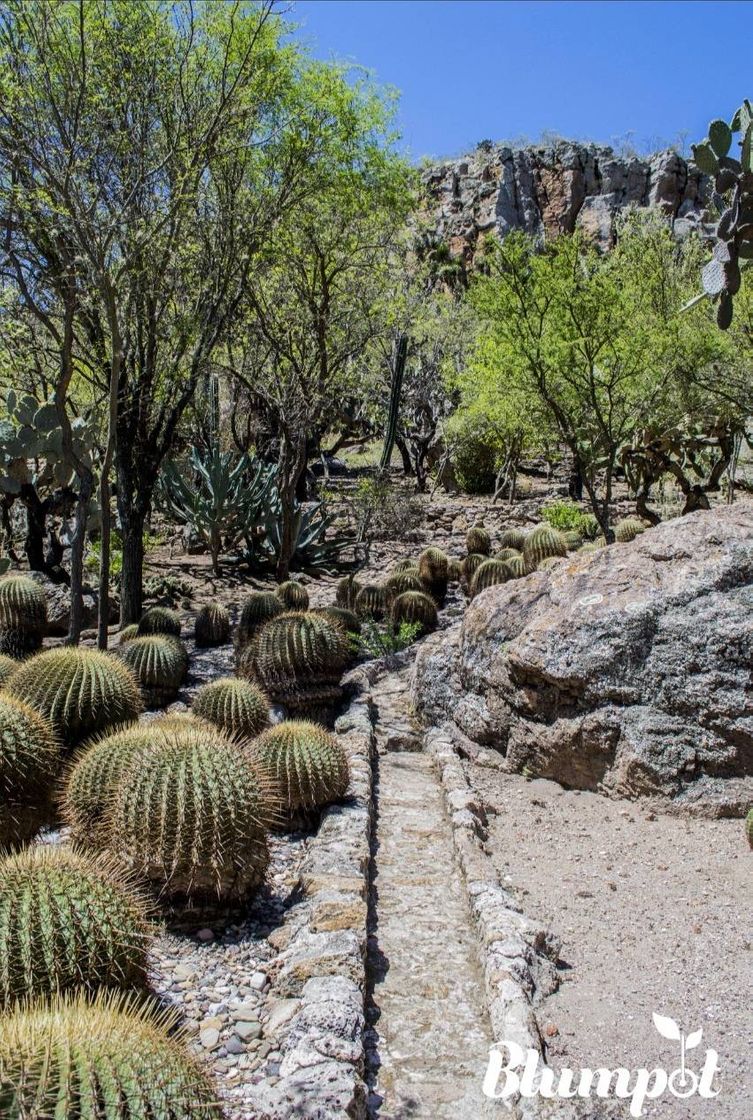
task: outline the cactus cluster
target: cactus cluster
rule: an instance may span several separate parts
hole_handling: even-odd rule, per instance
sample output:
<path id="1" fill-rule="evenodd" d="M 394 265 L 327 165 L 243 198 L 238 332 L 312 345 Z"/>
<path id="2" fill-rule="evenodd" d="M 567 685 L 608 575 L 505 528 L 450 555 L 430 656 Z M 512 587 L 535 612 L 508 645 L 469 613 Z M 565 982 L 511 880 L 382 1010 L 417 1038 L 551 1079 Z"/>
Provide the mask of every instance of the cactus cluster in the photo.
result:
<path id="1" fill-rule="evenodd" d="M 508 561 L 522 554 L 513 548 L 505 547 L 497 550 L 494 555 L 494 559 L 502 561 Z"/>
<path id="2" fill-rule="evenodd" d="M 481 526 L 473 526 L 468 531 L 466 535 L 466 549 L 468 555 L 475 554 L 481 554 L 488 556 L 491 551 L 491 539 L 487 530 Z"/>
<path id="3" fill-rule="evenodd" d="M 113 725 L 135 719 L 141 710 L 141 699 L 138 684 L 133 674 L 119 658 L 98 651 L 78 648 L 58 648 L 40 653 L 20 665 L 7 681 L 5 687 L 10 694 L 24 701 L 47 718 L 66 746 L 70 746 L 86 737 Z"/>
<path id="4" fill-rule="evenodd" d="M 276 593 L 285 610 L 302 611 L 308 610 L 309 605 L 309 598 L 308 593 L 305 587 L 297 581 L 293 580 L 289 580 L 280 584 L 276 589 Z"/>
<path id="5" fill-rule="evenodd" d="M 486 561 L 487 557 L 479 553 L 475 553 L 467 556 L 461 563 L 461 585 L 465 590 L 469 590 L 474 576 L 479 567 Z"/>
<path id="6" fill-rule="evenodd" d="M 197 647 L 214 647 L 222 645 L 228 642 L 230 634 L 230 615 L 226 608 L 219 604 L 209 604 L 201 608 L 196 617 L 194 627 L 194 636 Z"/>
<path id="7" fill-rule="evenodd" d="M 574 530 L 566 530 L 562 534 L 568 549 L 570 552 L 579 550 L 584 543 L 581 534 Z"/>
<path id="8" fill-rule="evenodd" d="M 387 589 L 377 584 L 367 584 L 360 588 L 355 601 L 355 611 L 360 617 L 378 622 L 383 620 L 386 616 L 389 608 Z"/>
<path id="9" fill-rule="evenodd" d="M 479 565 L 472 579 L 470 587 L 470 597 L 473 598 L 482 591 L 492 586 L 507 582 L 512 577 L 511 570 L 507 561 L 491 558 Z"/>
<path id="10" fill-rule="evenodd" d="M 207 721 L 234 738 L 253 738 L 266 728 L 269 722 L 269 700 L 256 683 L 229 677 L 215 680 L 203 686 L 196 695 L 192 708 L 194 715 Z"/>
<path id="11" fill-rule="evenodd" d="M 438 621 L 436 605 L 433 599 L 423 591 L 410 590 L 398 595 L 393 601 L 391 611 L 391 621 L 394 630 L 398 630 L 401 624 L 406 623 L 420 625 L 420 633 L 425 634 L 435 629 Z"/>
<path id="12" fill-rule="evenodd" d="M 0 695 L 0 850 L 14 848 L 30 840 L 49 819 L 51 815 L 53 785 L 56 779 L 60 756 L 60 747 L 48 721 L 25 703 L 8 695 Z"/>
<path id="13" fill-rule="evenodd" d="M 510 578 L 515 579 L 520 578 L 528 573 L 528 569 L 524 558 L 520 553 L 505 562 L 510 572 Z"/>
<path id="14" fill-rule="evenodd" d="M 257 681 L 273 700 L 284 704 L 293 711 L 305 711 L 329 704 L 340 697 L 340 677 L 351 653 L 345 630 L 322 615 L 311 612 L 289 612 L 272 619 L 262 627 L 243 655 L 238 670 L 240 675 Z"/>
<path id="15" fill-rule="evenodd" d="M 448 557 L 443 551 L 435 547 L 431 546 L 421 553 L 418 565 L 419 575 L 425 588 L 437 602 L 441 603 L 446 595 L 448 583 Z"/>
<path id="16" fill-rule="evenodd" d="M 568 553 L 567 544 L 561 532 L 547 524 L 540 524 L 533 529 L 525 539 L 523 547 L 523 556 L 527 571 L 533 572 L 546 557 L 558 556 L 562 557 Z"/>
<path id="17" fill-rule="evenodd" d="M 7 1007 L 13 1003 L 43 995 L 83 988 L 93 991 L 101 987 L 145 986 L 149 929 L 144 901 L 112 859 L 59 846 L 37 845 L 0 859 L 0 1005 Z"/>
<path id="18" fill-rule="evenodd" d="M 251 755 L 272 783 L 273 796 L 277 800 L 285 827 L 294 827 L 300 823 L 300 814 L 310 813 L 344 797 L 349 783 L 349 771 L 347 758 L 337 739 L 318 724 L 303 719 L 282 723 L 265 731 L 251 747 Z"/>
<path id="19" fill-rule="evenodd" d="M 239 648 L 246 646 L 260 627 L 270 619 L 284 612 L 284 608 L 280 600 L 274 592 L 253 592 L 246 600 L 242 608 L 237 633 L 237 643 Z"/>
<path id="20" fill-rule="evenodd" d="M 23 658 L 38 651 L 41 647 L 47 626 L 47 607 L 44 593 L 34 580 L 24 575 L 10 575 L 0 579 L 0 653 L 15 658 Z"/>
<path id="21" fill-rule="evenodd" d="M 167 634 L 153 634 L 130 640 L 117 654 L 132 672 L 139 683 L 145 706 L 150 709 L 164 707 L 175 699 L 187 673 L 189 660 L 185 647 L 180 639 Z"/>
<path id="22" fill-rule="evenodd" d="M 617 523 L 614 530 L 616 542 L 624 543 L 628 543 L 644 532 L 646 527 L 641 521 L 635 518 L 625 518 Z"/>
<path id="23" fill-rule="evenodd" d="M 119 992 L 101 992 L 92 1001 L 81 993 L 21 1006 L 0 1019 L 0 1109 L 7 1120 L 38 1120 L 42 1118 L 106 1120 L 223 1120 L 223 1110 L 217 1101 L 217 1092 L 197 1061 L 189 1055 L 183 1038 L 176 1032 L 177 1014 L 158 1010 L 156 1005 Z"/>
<path id="24" fill-rule="evenodd" d="M 171 608 L 159 606 L 155 606 L 146 611 L 138 623 L 138 632 L 140 636 L 159 634 L 165 634 L 180 637 L 181 631 L 181 623 L 179 614 Z"/>
<path id="25" fill-rule="evenodd" d="M 394 562 L 392 566 L 390 574 L 394 574 L 408 570 L 417 569 L 418 567 L 417 562 L 409 558 L 404 558 Z"/>

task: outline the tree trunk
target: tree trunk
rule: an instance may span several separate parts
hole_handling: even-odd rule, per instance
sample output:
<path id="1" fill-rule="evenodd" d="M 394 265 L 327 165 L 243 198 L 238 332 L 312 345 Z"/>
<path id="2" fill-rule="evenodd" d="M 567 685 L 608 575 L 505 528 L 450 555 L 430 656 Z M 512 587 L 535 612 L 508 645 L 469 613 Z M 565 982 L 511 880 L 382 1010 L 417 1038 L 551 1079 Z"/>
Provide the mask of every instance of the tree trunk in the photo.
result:
<path id="1" fill-rule="evenodd" d="M 143 538 L 146 514 L 137 508 L 132 508 L 126 511 L 120 505 L 120 515 L 122 538 L 122 565 L 120 585 L 120 627 L 140 621 L 142 612 L 143 574 L 144 549 Z"/>
<path id="2" fill-rule="evenodd" d="M 46 568 L 44 552 L 44 544 L 46 533 L 46 510 L 35 489 L 31 484 L 22 484 L 20 496 L 26 510 L 27 530 L 24 546 L 30 570 L 34 571 L 45 572 Z"/>
<path id="3" fill-rule="evenodd" d="M 94 478 L 91 471 L 86 471 L 80 481 L 79 493 L 76 509 L 74 528 L 71 540 L 70 579 L 71 606 L 69 628 L 66 641 L 68 645 L 78 645 L 83 623 L 83 563 L 89 505 L 94 486 Z"/>
<path id="4" fill-rule="evenodd" d="M 398 435 L 395 436 L 395 444 L 398 448 L 402 461 L 404 474 L 410 478 L 414 473 L 412 461 L 405 441 Z"/>
<path id="5" fill-rule="evenodd" d="M 279 582 L 285 581 L 288 577 L 292 558 L 295 550 L 294 525 L 297 484 L 306 464 L 306 441 L 303 433 L 296 433 L 291 436 L 282 432 L 281 437 L 278 482 L 282 520 L 280 549 L 276 566 L 276 577 Z"/>
<path id="6" fill-rule="evenodd" d="M 389 467 L 396 436 L 399 417 L 403 382 L 408 346 L 408 339 L 406 335 L 401 335 L 397 344 L 395 361 L 392 372 L 389 410 L 386 430 L 379 467 L 380 472 L 385 470 Z"/>

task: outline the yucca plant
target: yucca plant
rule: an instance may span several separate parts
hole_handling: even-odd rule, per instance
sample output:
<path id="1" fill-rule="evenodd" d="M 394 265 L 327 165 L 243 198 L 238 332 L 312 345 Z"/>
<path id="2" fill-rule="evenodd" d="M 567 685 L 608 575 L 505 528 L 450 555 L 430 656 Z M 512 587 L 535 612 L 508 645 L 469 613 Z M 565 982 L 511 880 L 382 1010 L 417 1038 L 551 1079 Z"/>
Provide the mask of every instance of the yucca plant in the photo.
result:
<path id="1" fill-rule="evenodd" d="M 7 1007 L 16 1001 L 80 988 L 121 987 L 145 986 L 150 934 L 146 903 L 119 865 L 110 858 L 56 845 L 35 845 L 0 859 L 0 1005 Z"/>
<path id="2" fill-rule="evenodd" d="M 296 580 L 289 580 L 282 583 L 277 587 L 276 592 L 277 596 L 285 609 L 289 610 L 304 611 L 308 609 L 309 603 L 309 597 L 306 588 Z"/>
<path id="3" fill-rule="evenodd" d="M 391 620 L 393 629 L 397 630 L 404 623 L 420 625 L 420 633 L 427 633 L 435 629 L 438 621 L 436 604 L 432 598 L 424 592 L 412 590 L 398 595 L 393 602 L 391 610 Z"/>
<path id="4" fill-rule="evenodd" d="M 195 716 L 205 719 L 234 738 L 254 738 L 268 726 L 270 701 L 256 683 L 229 677 L 215 680 L 201 687 L 197 693 L 193 703 L 192 710 Z"/>
<path id="5" fill-rule="evenodd" d="M 164 1120 L 223 1120 L 223 1110 L 217 1101 L 217 1091 L 197 1060 L 188 1054 L 184 1038 L 177 1032 L 178 1016 L 176 1011 L 166 1011 L 134 994 L 102 991 L 92 1000 L 80 993 L 19 1006 L 0 1020 L 0 1114 L 8 1120 Z"/>
<path id="6" fill-rule="evenodd" d="M 487 530 L 482 526 L 473 526 L 468 531 L 466 535 L 466 547 L 468 555 L 475 554 L 482 554 L 488 556 L 491 551 L 491 539 Z"/>
<path id="7" fill-rule="evenodd" d="M 165 634 L 153 634 L 130 640 L 117 654 L 133 673 L 139 684 L 145 705 L 149 709 L 164 707 L 175 699 L 186 676 L 189 662 L 187 651 L 179 638 Z"/>
<path id="8" fill-rule="evenodd" d="M 250 747 L 251 755 L 258 763 L 261 770 L 270 777 L 275 795 L 279 803 L 285 827 L 294 827 L 305 822 L 306 816 L 344 797 L 349 783 L 349 772 L 347 756 L 336 738 L 318 723 L 302 720 L 283 722 L 265 731 Z"/>
<path id="9" fill-rule="evenodd" d="M 338 582 L 336 590 L 336 604 L 341 607 L 351 610 L 355 610 L 357 596 L 361 589 L 362 585 L 357 581 L 353 575 L 349 575 Z"/>
<path id="10" fill-rule="evenodd" d="M 269 858 L 266 837 L 269 811 L 264 780 L 231 739 L 204 721 L 187 721 L 161 732 L 145 755 L 137 755 L 122 771 L 107 812 L 108 845 L 140 877 L 149 881 L 161 896 L 173 899 L 213 899 L 224 902 L 244 897 L 263 882 Z"/>
<path id="11" fill-rule="evenodd" d="M 419 575 L 425 588 L 437 602 L 442 602 L 446 595 L 448 583 L 448 557 L 443 551 L 431 545 L 419 555 Z"/>
<path id="12" fill-rule="evenodd" d="M 95 650 L 76 648 L 58 648 L 40 653 L 20 665 L 5 684 L 6 691 L 24 701 L 47 718 L 65 745 L 70 746 L 84 738 L 113 725 L 137 718 L 142 706 L 138 683 L 130 670 L 119 658 Z"/>
<path id="13" fill-rule="evenodd" d="M 389 605 L 387 589 L 377 584 L 366 584 L 359 590 L 355 603 L 355 611 L 361 618 L 381 621 L 386 617 Z"/>
<path id="14" fill-rule="evenodd" d="M 616 542 L 627 543 L 633 540 L 639 535 L 645 532 L 646 527 L 639 519 L 629 517 L 622 520 L 617 523 L 614 530 Z"/>
<path id="15" fill-rule="evenodd" d="M 526 538 L 526 534 L 522 529 L 516 528 L 510 528 L 502 532 L 499 543 L 500 548 L 508 548 L 513 549 L 518 552 L 522 552 Z"/>
<path id="16" fill-rule="evenodd" d="M 179 614 L 171 608 L 159 606 L 155 606 L 146 611 L 138 623 L 138 632 L 140 636 L 144 636 L 156 634 L 165 634 L 180 637 L 181 631 L 181 623 Z"/>
<path id="17" fill-rule="evenodd" d="M 240 648 L 248 643 L 260 626 L 270 619 L 284 612 L 283 604 L 274 592 L 254 592 L 246 600 L 242 609 L 237 632 L 237 643 Z"/>
<path id="18" fill-rule="evenodd" d="M 528 572 L 534 571 L 545 558 L 555 556 L 565 556 L 568 550 L 566 541 L 560 532 L 547 524 L 541 524 L 532 530 L 526 538 L 523 548 L 523 555 Z"/>
<path id="19" fill-rule="evenodd" d="M 48 721 L 25 703 L 11 696 L 0 693 L 0 851 L 12 849 L 30 840 L 52 817 L 52 793 L 60 762 L 60 745 Z"/>
<path id="20" fill-rule="evenodd" d="M 194 636 L 197 647 L 214 647 L 222 645 L 229 641 L 230 631 L 230 615 L 226 608 L 219 604 L 209 604 L 201 608 L 196 617 L 194 628 Z"/>
<path id="21" fill-rule="evenodd" d="M 507 561 L 491 558 L 484 561 L 477 569 L 472 579 L 470 589 L 470 597 L 473 598 L 487 588 L 507 582 L 512 577 L 511 570 Z"/>
<path id="22" fill-rule="evenodd" d="M 295 712 L 316 710 L 339 699 L 341 695 L 339 680 L 350 655 L 349 642 L 343 628 L 317 613 L 289 612 L 272 619 L 263 626 L 243 655 L 238 668 L 239 675 L 257 681 L 270 697 Z"/>
<path id="23" fill-rule="evenodd" d="M 8 575 L 0 579 L 0 653 L 15 658 L 23 658 L 41 649 L 47 626 L 47 608 L 45 594 L 35 581 L 24 575 Z"/>

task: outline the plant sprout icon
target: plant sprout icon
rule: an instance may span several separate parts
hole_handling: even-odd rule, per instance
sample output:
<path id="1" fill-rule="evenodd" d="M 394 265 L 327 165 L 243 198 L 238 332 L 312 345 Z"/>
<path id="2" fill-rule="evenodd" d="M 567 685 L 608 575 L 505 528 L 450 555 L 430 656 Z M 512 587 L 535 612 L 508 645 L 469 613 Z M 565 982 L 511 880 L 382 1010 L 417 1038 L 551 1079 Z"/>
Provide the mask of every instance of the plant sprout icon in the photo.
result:
<path id="1" fill-rule="evenodd" d="M 698 1080 L 693 1072 L 686 1069 L 685 1059 L 687 1051 L 695 1048 L 700 1044 L 703 1032 L 702 1027 L 686 1036 L 676 1021 L 670 1017 L 659 1015 L 653 1012 L 652 1016 L 655 1027 L 660 1035 L 667 1039 L 680 1042 L 681 1054 L 681 1062 L 680 1069 L 673 1072 L 669 1079 L 670 1086 L 677 1096 L 683 1097 L 691 1095 L 695 1090 Z M 691 1087 L 689 1092 L 678 1092 L 672 1081 L 679 1072 L 678 1085 L 684 1089 L 690 1083 Z"/>

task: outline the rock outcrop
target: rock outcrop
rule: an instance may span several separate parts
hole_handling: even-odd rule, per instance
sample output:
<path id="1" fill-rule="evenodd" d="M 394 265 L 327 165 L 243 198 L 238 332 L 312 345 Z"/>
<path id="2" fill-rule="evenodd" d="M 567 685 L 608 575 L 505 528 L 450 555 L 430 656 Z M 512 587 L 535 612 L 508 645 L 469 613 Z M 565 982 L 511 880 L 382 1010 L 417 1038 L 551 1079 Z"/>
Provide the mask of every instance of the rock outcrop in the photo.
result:
<path id="1" fill-rule="evenodd" d="M 633 542 L 567 558 L 554 568 L 489 589 L 472 601 L 461 624 L 426 641 L 417 661 L 413 701 L 426 723 L 452 722 L 469 739 L 501 750 L 514 771 L 557 780 L 563 785 L 627 798 L 660 797 L 678 809 L 711 815 L 743 815 L 753 803 L 753 502 L 745 501 L 671 521 L 646 532 Z"/>
<path id="2" fill-rule="evenodd" d="M 671 149 L 645 159 L 618 157 L 610 148 L 563 141 L 550 146 L 515 148 L 483 142 L 472 154 L 453 161 L 430 166 L 423 174 L 426 214 L 436 240 L 445 244 L 453 258 L 471 266 L 483 237 L 492 232 L 501 237 L 514 229 L 550 236 L 580 229 L 603 249 L 613 245 L 615 217 L 627 206 L 656 207 L 673 220 L 679 234 L 703 223 L 711 181 Z"/>

